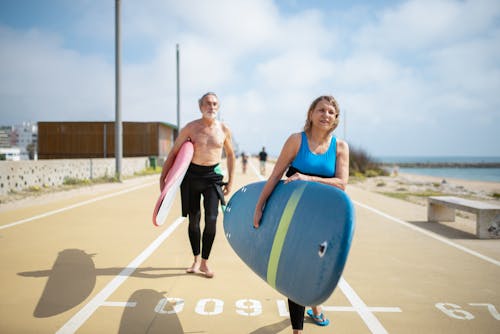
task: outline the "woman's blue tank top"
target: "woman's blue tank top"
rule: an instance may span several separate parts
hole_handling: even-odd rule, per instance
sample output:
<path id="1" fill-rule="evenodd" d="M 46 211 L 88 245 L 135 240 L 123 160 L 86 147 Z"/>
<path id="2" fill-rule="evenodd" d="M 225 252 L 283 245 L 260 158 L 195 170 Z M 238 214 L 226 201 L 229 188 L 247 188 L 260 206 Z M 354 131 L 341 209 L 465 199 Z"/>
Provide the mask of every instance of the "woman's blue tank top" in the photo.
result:
<path id="1" fill-rule="evenodd" d="M 292 167 L 298 170 L 303 174 L 314 175 L 325 177 L 334 177 L 336 169 L 336 137 L 332 136 L 329 148 L 324 154 L 316 154 L 310 151 L 307 138 L 306 133 L 302 132 L 300 149 L 297 155 L 291 164 Z"/>

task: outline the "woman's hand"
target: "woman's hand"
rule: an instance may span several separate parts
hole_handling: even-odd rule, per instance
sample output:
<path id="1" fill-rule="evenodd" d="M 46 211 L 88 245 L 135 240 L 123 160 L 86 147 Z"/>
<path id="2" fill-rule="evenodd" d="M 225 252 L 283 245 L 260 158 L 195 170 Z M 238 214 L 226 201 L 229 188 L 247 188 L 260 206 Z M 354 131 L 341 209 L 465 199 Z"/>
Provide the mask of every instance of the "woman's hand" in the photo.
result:
<path id="1" fill-rule="evenodd" d="M 298 173 L 296 173 L 289 177 L 285 180 L 284 181 L 285 184 L 293 181 L 300 180 L 308 181 L 312 181 L 312 177 L 307 175 L 302 174 L 297 172 Z"/>
<path id="2" fill-rule="evenodd" d="M 260 221 L 262 217 L 263 211 L 259 208 L 257 206 L 254 212 L 254 220 L 253 225 L 255 229 L 258 229 L 260 225 Z"/>

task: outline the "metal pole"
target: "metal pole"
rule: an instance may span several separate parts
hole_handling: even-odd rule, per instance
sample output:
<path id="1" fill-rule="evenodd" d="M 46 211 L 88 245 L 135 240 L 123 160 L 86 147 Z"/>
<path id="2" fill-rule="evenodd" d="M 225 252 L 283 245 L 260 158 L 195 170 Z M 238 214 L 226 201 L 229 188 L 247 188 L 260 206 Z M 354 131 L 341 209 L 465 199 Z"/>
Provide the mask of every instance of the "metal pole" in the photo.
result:
<path id="1" fill-rule="evenodd" d="M 346 133 L 347 129 L 347 111 L 345 108 L 344 113 L 344 140 L 347 141 L 347 131 Z"/>
<path id="2" fill-rule="evenodd" d="M 177 86 L 177 133 L 179 133 L 180 129 L 180 61 L 179 48 L 179 44 L 176 44 L 176 68 L 177 76 L 176 74 Z"/>
<path id="3" fill-rule="evenodd" d="M 115 153 L 116 171 L 115 175 L 119 182 L 121 181 L 122 159 L 123 152 L 122 145 L 122 132 L 121 109 L 121 87 L 120 83 L 121 79 L 121 57 L 120 26 L 120 0 L 115 0 L 116 7 L 115 8 Z"/>
<path id="4" fill-rule="evenodd" d="M 106 123 L 104 123 L 103 128 L 103 158 L 107 158 L 107 127 Z"/>

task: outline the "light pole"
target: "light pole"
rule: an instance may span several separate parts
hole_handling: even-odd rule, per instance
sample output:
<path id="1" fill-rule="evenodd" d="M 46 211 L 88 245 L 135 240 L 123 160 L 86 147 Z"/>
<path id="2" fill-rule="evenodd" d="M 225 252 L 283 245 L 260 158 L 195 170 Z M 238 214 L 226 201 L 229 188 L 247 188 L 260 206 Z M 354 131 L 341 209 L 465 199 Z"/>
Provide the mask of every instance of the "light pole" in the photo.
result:
<path id="1" fill-rule="evenodd" d="M 179 44 L 176 44 L 176 74 L 177 94 L 177 111 L 176 109 L 177 115 L 177 134 L 179 133 L 180 129 L 180 61 L 179 48 Z"/>
<path id="2" fill-rule="evenodd" d="M 116 165 L 115 176 L 119 182 L 121 181 L 122 161 L 123 150 L 122 145 L 122 131 L 121 108 L 121 87 L 120 83 L 121 79 L 121 63 L 120 20 L 120 0 L 115 0 L 115 161 Z"/>

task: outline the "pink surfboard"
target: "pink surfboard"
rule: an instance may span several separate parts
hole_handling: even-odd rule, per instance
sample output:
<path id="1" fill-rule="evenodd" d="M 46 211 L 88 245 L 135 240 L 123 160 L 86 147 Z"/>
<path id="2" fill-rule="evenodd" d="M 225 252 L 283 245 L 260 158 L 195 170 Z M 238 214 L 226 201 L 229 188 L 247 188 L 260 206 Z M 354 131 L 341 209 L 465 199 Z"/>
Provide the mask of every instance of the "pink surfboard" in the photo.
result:
<path id="1" fill-rule="evenodd" d="M 193 157 L 194 149 L 192 142 L 186 141 L 181 147 L 176 156 L 173 164 L 166 176 L 165 181 L 165 185 L 156 203 L 153 214 L 153 224 L 156 226 L 161 226 L 165 222 L 177 192 Z"/>

